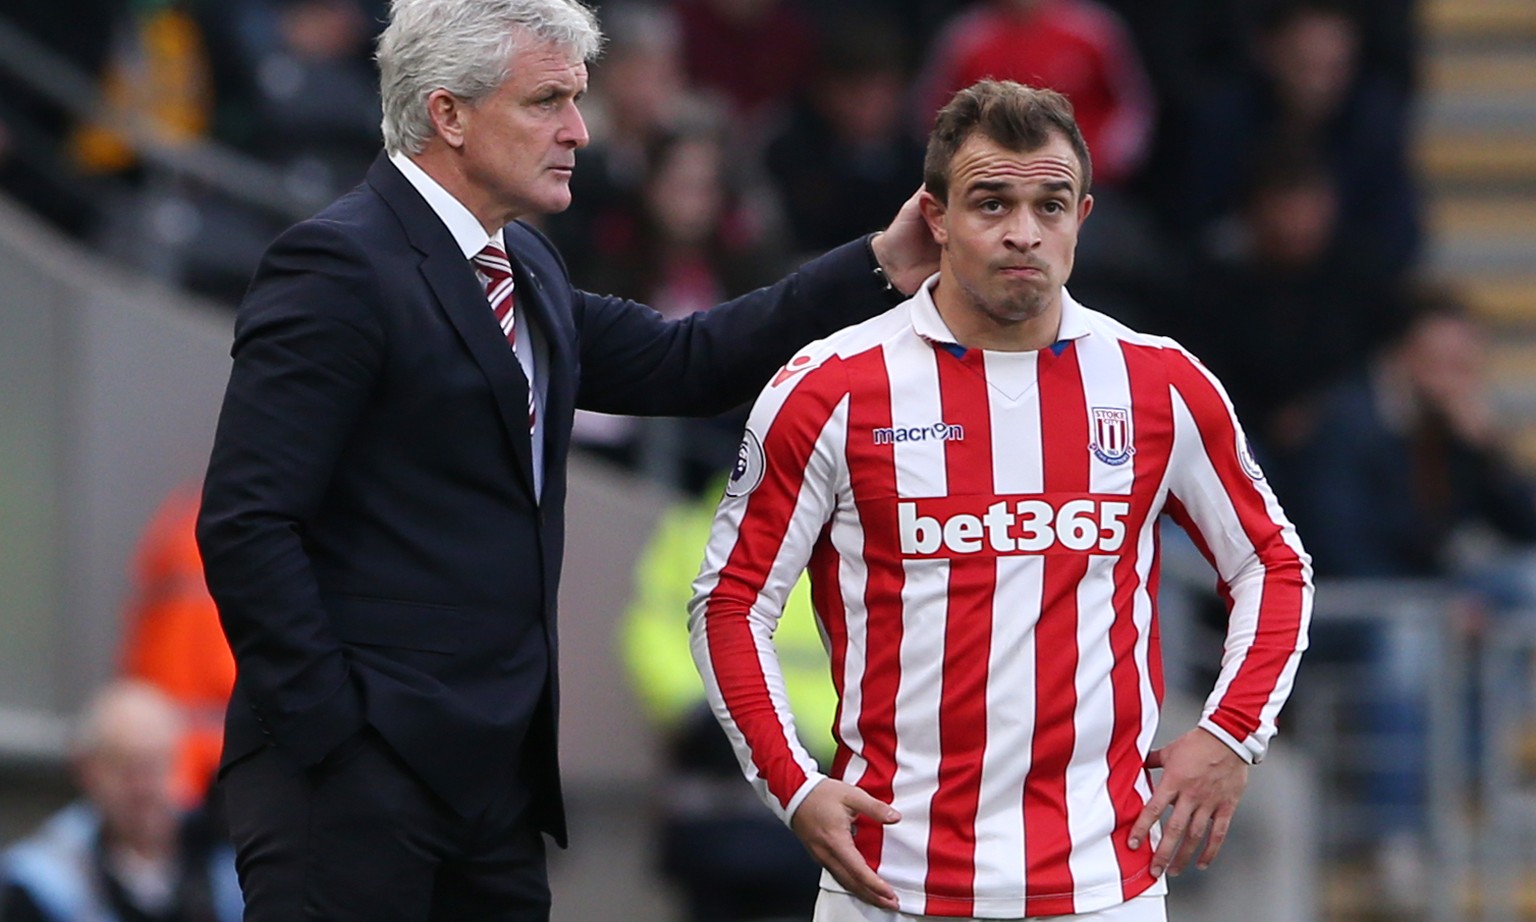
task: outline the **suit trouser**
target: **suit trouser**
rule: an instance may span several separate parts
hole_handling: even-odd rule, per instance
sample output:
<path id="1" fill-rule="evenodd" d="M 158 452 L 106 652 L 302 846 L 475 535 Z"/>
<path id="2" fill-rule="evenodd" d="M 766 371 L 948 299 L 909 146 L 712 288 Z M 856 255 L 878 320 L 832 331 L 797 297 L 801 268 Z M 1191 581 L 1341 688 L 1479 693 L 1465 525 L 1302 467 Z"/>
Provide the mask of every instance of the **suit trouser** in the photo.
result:
<path id="1" fill-rule="evenodd" d="M 248 922 L 290 922 L 307 919 L 352 922 L 548 922 L 550 902 L 543 837 L 531 824 L 527 786 L 509 782 L 503 795 L 480 815 L 463 818 L 432 793 L 372 728 L 366 728 L 311 769 L 301 768 L 272 746 L 227 766 L 221 780 Z"/>

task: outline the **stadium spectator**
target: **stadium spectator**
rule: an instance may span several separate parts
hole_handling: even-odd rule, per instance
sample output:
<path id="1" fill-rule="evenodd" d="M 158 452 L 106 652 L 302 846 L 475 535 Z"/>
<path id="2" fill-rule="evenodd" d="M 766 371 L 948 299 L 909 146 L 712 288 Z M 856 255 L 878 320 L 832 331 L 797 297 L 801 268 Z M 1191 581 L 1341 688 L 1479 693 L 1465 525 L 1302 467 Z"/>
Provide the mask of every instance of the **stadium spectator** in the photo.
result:
<path id="1" fill-rule="evenodd" d="M 820 35 L 814 77 L 766 148 L 765 168 L 783 205 L 794 247 L 800 252 L 818 252 L 839 241 L 878 228 L 907 197 L 922 175 L 922 147 L 913 137 L 904 116 L 908 77 L 902 37 L 879 16 L 849 14 L 828 21 Z"/>
<path id="2" fill-rule="evenodd" d="M 135 120 L 162 142 L 183 143 L 208 136 L 213 105 L 208 56 L 202 32 L 184 0 L 147 0 L 130 5 L 130 14 L 118 22 L 118 31 L 102 79 L 102 94 L 108 118 Z M 69 141 L 74 158 L 86 174 L 131 174 L 139 164 L 133 141 L 109 121 L 88 121 L 77 124 Z"/>
<path id="3" fill-rule="evenodd" d="M 1311 592 L 1307 558 L 1254 460 L 1217 382 L 1170 340 L 1137 334 L 1066 294 L 1079 227 L 1092 209 L 1090 160 L 1062 95 L 991 80 L 962 91 L 940 112 L 927 153 L 922 211 L 943 251 L 940 273 L 900 307 L 811 346 L 789 363 L 758 399 L 715 525 L 690 609 L 693 651 L 713 707 L 754 787 L 826 868 L 816 922 L 941 916 L 1014 918 L 1107 912 L 1121 922 L 1164 920 L 1162 874 L 1216 858 L 1247 780 L 1248 765 L 1263 758 L 1305 642 Z M 1230 617 L 1221 675 L 1195 729 L 1152 751 L 1162 690 L 1155 602 L 1157 519 L 1166 510 L 1196 538 L 1227 589 Z M 797 743 L 773 633 L 788 590 L 808 567 L 840 697 L 832 772 L 825 774 Z"/>
<path id="4" fill-rule="evenodd" d="M 1408 161 L 1409 112 L 1403 91 L 1386 78 L 1361 68 L 1359 26 L 1347 6 L 1336 0 L 1285 0 L 1259 22 L 1254 69 L 1236 82 L 1208 95 L 1192 116 L 1181 142 L 1181 221 L 1201 247 L 1219 249 L 1242 201 L 1244 180 L 1275 145 L 1295 138 L 1320 152 L 1338 196 L 1339 233 L 1351 241 L 1351 248 L 1397 274 L 1413 265 L 1421 240 L 1421 206 Z"/>
<path id="5" fill-rule="evenodd" d="M 925 134 L 934 113 L 958 90 L 986 77 L 1055 89 L 1067 97 L 1094 159 L 1094 180 L 1100 191 L 1121 185 L 1132 177 L 1149 149 L 1156 104 L 1136 46 L 1119 17 L 1095 0 L 985 0 L 952 21 L 933 46 L 919 85 L 919 123 Z"/>
<path id="6" fill-rule="evenodd" d="M 232 851 L 197 813 L 187 813 L 177 805 L 173 790 L 174 764 L 181 728 L 175 705 L 149 685 L 125 681 L 106 687 L 93 698 L 81 716 L 73 746 L 73 771 L 82 797 L 48 819 L 37 831 L 0 854 L 0 922 L 238 922 L 242 911 Z"/>
<path id="7" fill-rule="evenodd" d="M 1182 186 L 1186 179 L 1185 141 L 1192 117 L 1215 89 L 1227 87 L 1248 71 L 1252 50 L 1240 37 L 1250 34 L 1254 6 L 1263 0 L 1161 0 L 1153 4 L 1143 0 L 1102 0 L 1124 20 L 1141 55 L 1158 106 L 1149 153 L 1133 182 L 1134 193 L 1152 209 L 1162 240 L 1174 242 L 1179 250 L 1187 249 L 1187 228 L 1180 225 L 1189 211 L 1182 199 L 1189 191 Z M 1176 291 L 1186 288 L 1182 279 L 1171 287 Z"/>
<path id="8" fill-rule="evenodd" d="M 1305 528 L 1319 574 L 1344 577 L 1451 577 L 1477 562 L 1458 560 L 1458 541 L 1474 529 L 1526 548 L 1536 546 L 1536 484 L 1510 460 L 1486 378 L 1488 359 L 1485 331 L 1453 291 L 1431 286 L 1417 289 L 1400 332 L 1373 362 L 1327 392 L 1319 402 L 1310 434 L 1297 453 L 1294 510 L 1297 522 Z"/>
<path id="9" fill-rule="evenodd" d="M 1488 356 L 1483 329 L 1454 291 L 1428 284 L 1415 289 L 1397 333 L 1374 360 L 1326 392 L 1319 401 L 1309 435 L 1289 462 L 1295 520 L 1306 531 L 1319 575 L 1338 578 L 1439 579 L 1464 587 L 1485 619 L 1507 617 L 1506 610 L 1528 610 L 1536 596 L 1536 483 L 1510 460 L 1486 378 Z M 1345 786 L 1365 809 L 1366 821 L 1352 830 L 1370 859 L 1366 871 L 1384 905 L 1410 908 L 1423 897 L 1429 812 L 1426 687 L 1432 680 L 1433 641 L 1422 630 L 1385 620 L 1320 624 L 1314 632 L 1315 659 L 1349 671 L 1351 690 L 1336 718 L 1348 729 L 1379 741 L 1371 752 L 1411 752 L 1417 755 L 1355 761 L 1358 792 Z M 1475 742 L 1472 764 L 1484 757 L 1474 695 L 1469 735 Z"/>
<path id="10" fill-rule="evenodd" d="M 720 128 L 693 122 L 654 139 L 643 156 L 647 169 L 630 208 L 610 211 L 598 221 L 596 243 L 604 258 L 587 276 L 591 287 L 648 304 L 668 319 L 680 319 L 773 281 L 787 265 L 782 249 L 743 205 L 739 180 L 732 169 Z M 745 411 L 733 411 L 716 418 L 692 420 L 644 420 L 578 410 L 573 429 L 576 444 L 682 491 L 693 492 L 732 461 Z M 909 178 L 908 194 L 917 181 Z"/>
<path id="11" fill-rule="evenodd" d="M 1125 20 L 1141 53 L 1159 103 L 1157 136 L 1152 159 L 1138 181 L 1139 190 L 1155 198 L 1160 211 L 1170 214 L 1170 230 L 1180 230 L 1174 222 L 1188 211 L 1180 200 L 1189 191 L 1184 188 L 1183 141 L 1191 127 L 1190 117 L 1205 105 L 1208 96 L 1242 82 L 1255 69 L 1257 24 L 1270 10 L 1291 0 L 1158 0 L 1102 0 Z M 1414 90 L 1417 58 L 1416 0 L 1351 0 L 1349 8 L 1360 28 L 1360 68 L 1366 80 L 1384 79 L 1402 95 Z"/>
<path id="12" fill-rule="evenodd" d="M 281 169 L 292 186 L 307 187 L 309 196 L 323 201 L 359 182 L 379 144 L 379 105 L 375 75 L 369 56 L 374 29 L 360 0 L 236 0 L 204 6 L 209 35 L 219 34 L 220 49 L 226 52 L 218 95 L 222 139 Z"/>
<path id="13" fill-rule="evenodd" d="M 1166 321 L 1166 329 L 1197 352 L 1226 384 L 1234 404 L 1246 419 L 1260 453 L 1272 459 L 1292 449 L 1305 432 L 1307 399 L 1366 359 L 1398 309 L 1396 290 L 1379 264 L 1342 235 L 1340 194 L 1334 177 L 1320 157 L 1303 143 L 1271 146 L 1249 181 L 1230 252 L 1199 264 L 1194 289 Z"/>
<path id="14" fill-rule="evenodd" d="M 689 586 L 710 533 L 716 503 L 726 484 L 721 476 L 697 497 L 685 496 L 663 515 L 635 567 L 633 595 L 621 625 L 621 649 L 639 700 L 664 741 L 665 763 L 659 785 L 660 870 L 681 893 L 690 922 L 809 919 L 815 904 L 819 869 L 793 834 L 742 783 L 731 745 L 714 719 L 679 623 L 691 594 Z M 799 738 L 821 766 L 830 766 L 834 743 L 830 734 L 836 701 L 806 579 L 791 591 L 775 635 Z"/>
<path id="15" fill-rule="evenodd" d="M 193 6 L 208 47 L 213 85 L 213 137 L 274 169 L 285 197 L 319 206 L 360 180 L 378 146 L 379 105 L 374 71 L 368 55 L 373 28 L 359 0 L 230 0 Z M 267 243 L 288 223 L 290 213 L 231 198 L 214 189 L 194 186 L 169 190 L 169 198 L 195 222 L 174 240 L 175 278 L 183 285 L 231 304 L 238 302 Z M 161 201 L 135 202 L 136 211 L 148 211 Z"/>
<path id="16" fill-rule="evenodd" d="M 187 485 L 174 490 L 160 506 L 141 537 L 136 556 L 132 594 L 128 603 L 120 655 L 122 675 L 154 685 L 181 708 L 183 731 L 176 767 L 177 798 L 186 806 L 203 801 L 219 762 L 224 712 L 235 677 L 235 665 L 219 623 L 217 609 L 205 585 L 201 557 L 195 543 L 195 524 L 199 501 L 197 485 Z"/>

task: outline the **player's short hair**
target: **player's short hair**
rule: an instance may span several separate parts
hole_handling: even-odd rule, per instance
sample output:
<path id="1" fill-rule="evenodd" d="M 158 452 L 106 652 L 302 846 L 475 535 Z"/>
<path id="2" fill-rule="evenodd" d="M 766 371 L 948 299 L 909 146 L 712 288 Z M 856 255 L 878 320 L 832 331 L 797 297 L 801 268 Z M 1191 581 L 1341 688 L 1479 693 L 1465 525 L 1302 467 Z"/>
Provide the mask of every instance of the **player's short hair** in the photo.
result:
<path id="1" fill-rule="evenodd" d="M 439 87 L 472 104 L 494 92 L 511 75 L 519 39 L 528 36 L 569 49 L 574 60 L 590 61 L 601 50 L 602 36 L 593 11 L 577 0 L 392 0 L 389 23 L 380 37 L 377 50 L 383 118 L 381 125 L 385 149 L 391 153 L 419 154 L 435 132 L 426 104 L 428 96 Z"/>
<path id="2" fill-rule="evenodd" d="M 929 192 L 942 201 L 947 201 L 951 166 L 955 155 L 971 136 L 977 133 L 1011 151 L 1024 152 L 1039 149 L 1048 143 L 1052 133 L 1058 133 L 1069 141 L 1080 163 L 1082 182 L 1079 197 L 1087 194 L 1091 187 L 1092 171 L 1090 152 L 1075 119 L 1072 105 L 1065 96 L 1052 90 L 1027 86 L 1016 82 L 987 79 L 961 90 L 938 112 L 929 139 L 924 162 L 924 181 Z"/>

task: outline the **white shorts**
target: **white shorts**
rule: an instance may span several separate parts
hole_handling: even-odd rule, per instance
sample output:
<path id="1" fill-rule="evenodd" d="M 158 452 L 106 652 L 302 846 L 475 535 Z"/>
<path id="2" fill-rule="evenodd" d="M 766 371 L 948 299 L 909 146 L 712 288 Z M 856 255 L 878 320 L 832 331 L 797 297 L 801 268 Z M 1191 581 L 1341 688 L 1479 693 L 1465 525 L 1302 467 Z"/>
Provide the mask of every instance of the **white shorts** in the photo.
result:
<path id="1" fill-rule="evenodd" d="M 813 922 L 1003 922 L 1003 920 L 967 919 L 908 914 L 877 908 L 846 893 L 822 889 L 816 904 Z M 1092 922 L 1166 922 L 1165 895 L 1144 894 L 1128 901 L 1097 911 L 1079 914 L 1044 917 L 1033 917 L 1015 922 Z"/>

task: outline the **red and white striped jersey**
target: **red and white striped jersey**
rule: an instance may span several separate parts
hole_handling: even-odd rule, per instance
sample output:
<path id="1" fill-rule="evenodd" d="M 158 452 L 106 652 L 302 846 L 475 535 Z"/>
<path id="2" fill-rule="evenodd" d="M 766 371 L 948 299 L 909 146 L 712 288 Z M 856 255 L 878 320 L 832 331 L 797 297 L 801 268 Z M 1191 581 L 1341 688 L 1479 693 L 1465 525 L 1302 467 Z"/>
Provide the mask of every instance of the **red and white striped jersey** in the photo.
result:
<path id="1" fill-rule="evenodd" d="M 786 822 L 822 775 L 798 743 L 771 639 L 786 594 L 807 566 L 841 704 L 833 727 L 839 750 L 829 773 L 896 807 L 903 819 L 889 827 L 861 821 L 854 841 L 873 868 L 897 891 L 902 913 L 1010 918 L 1093 912 L 1163 885 L 1148 874 L 1153 848 L 1128 849 L 1127 833 L 1152 792 L 1144 763 L 1155 732 L 1163 692 L 1156 602 L 1159 514 L 1168 512 L 1189 532 L 1216 569 L 1231 611 L 1222 670 L 1199 723 L 1252 763 L 1262 758 L 1304 647 L 1312 592 L 1309 560 L 1257 467 L 1223 390 L 1202 366 L 1173 341 L 1134 332 L 1065 295 L 1058 343 L 1037 353 L 966 350 L 955 344 L 926 287 L 901 307 L 808 347 L 779 373 L 757 400 L 690 605 L 692 648 L 713 705 L 751 782 Z"/>

